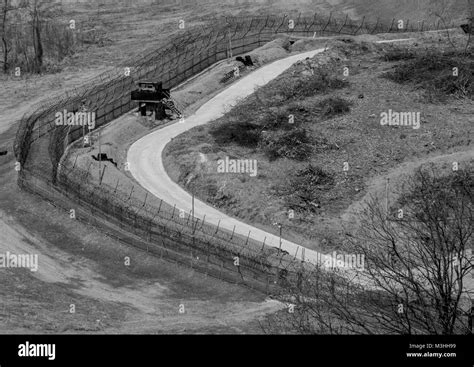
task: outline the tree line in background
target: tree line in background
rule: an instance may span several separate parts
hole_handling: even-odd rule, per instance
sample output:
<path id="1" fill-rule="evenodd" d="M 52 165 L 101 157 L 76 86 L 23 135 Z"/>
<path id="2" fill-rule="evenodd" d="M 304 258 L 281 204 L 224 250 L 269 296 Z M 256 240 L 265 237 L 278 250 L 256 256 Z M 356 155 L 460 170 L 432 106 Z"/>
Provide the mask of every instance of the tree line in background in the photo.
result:
<path id="1" fill-rule="evenodd" d="M 61 21 L 62 8 L 59 2 L 44 0 L 0 0 L 0 19 L 1 55 L 0 66 L 4 74 L 14 71 L 40 73 L 48 69 L 52 63 L 62 60 L 73 52 L 74 44 L 74 35 L 69 23 Z"/>
<path id="2" fill-rule="evenodd" d="M 55 65 L 69 55 L 73 54 L 77 43 L 102 43 L 104 34 L 93 26 L 82 31 L 77 31 L 71 27 L 70 21 L 65 19 L 61 0 L 0 0 L 0 68 L 5 74 L 18 69 L 22 72 L 38 73 L 55 71 Z M 150 0 L 150 4 L 163 6 L 171 2 L 185 7 L 189 0 Z M 438 7 L 434 7 L 431 12 L 444 21 L 445 3 L 441 0 Z M 472 28 L 472 20 L 474 16 L 474 0 L 465 0 L 468 8 L 469 24 Z M 102 3 L 122 2 L 124 0 L 98 0 L 96 4 L 99 10 Z M 237 4 L 252 3 L 248 0 L 236 0 Z M 271 4 L 276 0 L 266 0 L 265 2 Z M 82 0 L 78 0 L 77 3 L 82 3 Z M 132 0 L 128 3 L 133 4 Z"/>

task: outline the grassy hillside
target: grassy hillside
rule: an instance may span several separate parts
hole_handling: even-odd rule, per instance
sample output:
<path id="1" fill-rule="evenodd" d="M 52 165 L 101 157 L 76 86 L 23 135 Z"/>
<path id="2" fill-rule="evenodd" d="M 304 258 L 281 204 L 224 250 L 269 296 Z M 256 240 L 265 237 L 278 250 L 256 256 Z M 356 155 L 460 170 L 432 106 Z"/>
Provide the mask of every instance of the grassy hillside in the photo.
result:
<path id="1" fill-rule="evenodd" d="M 164 161 L 170 176 L 200 198 L 226 213 L 272 232 L 274 222 L 284 223 L 286 239 L 317 249 L 340 246 L 339 234 L 352 223 L 342 219 L 353 213 L 353 205 L 369 193 L 370 183 L 396 169 L 400 175 L 407 172 L 401 165 L 411 161 L 415 166 L 432 158 L 469 150 L 472 146 L 472 109 L 474 64 L 471 56 L 448 52 L 448 42 L 444 40 L 445 49 L 440 46 L 438 36 L 431 36 L 411 44 L 408 49 L 389 46 L 376 46 L 351 38 L 329 42 L 329 51 L 294 67 L 245 100 L 225 116 L 207 125 L 193 129 L 174 139 L 166 149 Z M 255 178 L 247 174 L 222 173 L 217 170 L 217 161 L 228 159 L 255 160 L 258 164 L 258 173 Z M 411 126 L 387 126 L 380 118 L 388 111 L 401 111 L 419 115 L 419 124 Z M 452 65 L 459 65 L 459 76 L 452 77 Z M 423 50 L 426 44 L 434 48 L 428 53 Z M 342 74 L 345 67 L 351 72 L 347 75 Z M 289 217 L 290 210 L 296 214 L 294 218 Z M 461 33 L 455 37 L 466 38 Z"/>

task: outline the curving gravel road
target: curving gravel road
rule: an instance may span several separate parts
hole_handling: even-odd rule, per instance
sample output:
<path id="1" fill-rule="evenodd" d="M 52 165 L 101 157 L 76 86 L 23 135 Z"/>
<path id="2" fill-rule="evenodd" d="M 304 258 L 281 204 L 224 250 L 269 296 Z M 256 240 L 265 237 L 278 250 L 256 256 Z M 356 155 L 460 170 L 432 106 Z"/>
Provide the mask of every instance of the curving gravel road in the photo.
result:
<path id="1" fill-rule="evenodd" d="M 192 208 L 192 196 L 181 187 L 170 179 L 165 170 L 162 159 L 162 153 L 168 143 L 174 138 L 194 127 L 213 121 L 222 116 L 240 100 L 252 94 L 256 88 L 263 86 L 278 76 L 297 62 L 313 56 L 324 51 L 323 48 L 288 57 L 274 62 L 263 67 L 242 78 L 203 105 L 195 114 L 186 118 L 184 122 L 171 125 L 147 135 L 133 144 L 129 149 L 127 160 L 130 166 L 130 170 L 135 179 L 146 189 L 156 196 L 180 209 L 190 212 Z M 251 238 L 263 242 L 265 238 L 269 246 L 279 247 L 280 241 L 279 237 L 227 216 L 218 210 L 195 198 L 195 218 L 202 218 L 206 215 L 206 223 L 211 223 L 217 225 L 220 219 L 220 227 L 232 231 L 235 225 L 235 233 L 246 236 L 250 233 Z M 286 251 L 292 256 L 314 263 L 321 261 L 325 256 L 309 249 L 302 250 L 299 245 L 282 239 L 281 248 Z"/>
<path id="2" fill-rule="evenodd" d="M 154 195 L 179 209 L 190 212 L 192 208 L 192 196 L 171 179 L 167 174 L 162 161 L 162 153 L 168 143 L 174 138 L 192 128 L 215 120 L 222 116 L 242 99 L 252 94 L 257 88 L 265 85 L 289 68 L 296 62 L 312 57 L 326 49 L 322 48 L 291 56 L 276 61 L 257 70 L 239 80 L 206 103 L 191 116 L 187 117 L 184 122 L 177 123 L 151 133 L 134 143 L 129 149 L 127 159 L 132 175 L 142 186 Z M 206 223 L 211 223 L 216 225 L 220 222 L 220 227 L 232 231 L 235 225 L 235 233 L 246 237 L 250 233 L 251 238 L 261 242 L 265 241 L 268 246 L 280 247 L 280 239 L 278 235 L 271 234 L 228 216 L 203 202 L 195 199 L 194 216 L 201 219 L 205 216 Z M 325 262 L 326 256 L 316 251 L 304 248 L 292 242 L 282 239 L 281 248 L 297 258 L 315 264 Z M 411 39 L 382 40 L 376 43 L 385 43 L 411 41 Z"/>

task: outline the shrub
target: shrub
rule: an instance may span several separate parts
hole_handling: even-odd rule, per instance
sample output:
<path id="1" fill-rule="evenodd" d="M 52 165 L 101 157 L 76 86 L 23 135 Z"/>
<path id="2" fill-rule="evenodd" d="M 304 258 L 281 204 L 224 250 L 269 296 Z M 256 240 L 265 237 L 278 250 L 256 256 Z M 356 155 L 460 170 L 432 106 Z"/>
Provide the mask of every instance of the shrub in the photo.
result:
<path id="1" fill-rule="evenodd" d="M 239 122 L 236 122 L 220 124 L 210 129 L 210 133 L 216 143 L 221 145 L 236 144 L 245 147 L 256 148 L 260 139 L 260 130 L 258 125 L 243 121 Z"/>
<path id="2" fill-rule="evenodd" d="M 295 113 L 289 111 L 281 110 L 277 111 L 279 112 L 268 111 L 261 117 L 260 122 L 263 130 L 269 130 L 273 131 L 278 130 L 287 130 L 294 129 L 295 126 L 297 126 L 300 120 L 295 118 L 295 121 L 292 125 L 289 121 L 289 115 L 292 114 L 296 117 Z"/>
<path id="3" fill-rule="evenodd" d="M 218 188 L 216 182 L 208 182 L 206 189 L 206 195 L 208 199 L 209 203 L 218 208 L 226 208 L 234 206 L 238 202 L 233 195 L 223 190 Z"/>
<path id="4" fill-rule="evenodd" d="M 387 51 L 386 51 L 382 57 L 382 59 L 388 62 L 397 61 L 407 60 L 411 60 L 415 58 L 415 53 L 412 51 L 406 48 L 394 48 Z"/>
<path id="5" fill-rule="evenodd" d="M 305 129 L 298 128 L 291 131 L 275 132 L 269 133 L 264 135 L 262 140 L 259 145 L 266 155 L 271 161 L 280 158 L 287 158 L 302 161 L 308 158 L 312 151 L 312 148 L 310 140 Z"/>
<path id="6" fill-rule="evenodd" d="M 330 97 L 321 101 L 318 105 L 322 110 L 322 115 L 327 118 L 346 113 L 350 112 L 350 107 L 352 103 L 342 98 L 336 97 Z"/>
<path id="7" fill-rule="evenodd" d="M 294 210 L 316 212 L 320 205 L 320 197 L 322 192 L 330 189 L 334 183 L 334 179 L 331 173 L 325 172 L 322 168 L 313 166 L 311 164 L 297 172 L 294 178 L 290 179 L 286 186 L 281 189 L 279 192 L 285 196 L 286 205 Z"/>
<path id="8" fill-rule="evenodd" d="M 344 88 L 348 86 L 348 82 L 337 78 L 331 75 L 329 71 L 323 68 L 315 70 L 314 74 L 307 78 L 299 80 L 295 82 L 290 82 L 286 84 L 282 91 L 283 97 L 287 100 L 295 98 L 300 98 L 313 96 L 317 94 L 325 93 L 330 91 Z"/>
<path id="9" fill-rule="evenodd" d="M 403 62 L 395 67 L 393 71 L 384 74 L 384 77 L 400 84 L 412 84 L 425 90 L 428 95 L 436 97 L 433 99 L 442 99 L 449 95 L 455 95 L 472 99 L 474 95 L 474 61 L 471 55 L 465 55 L 459 52 L 441 53 L 431 51 L 417 56 L 412 60 Z M 453 75 L 453 67 L 458 68 L 458 76 Z"/>

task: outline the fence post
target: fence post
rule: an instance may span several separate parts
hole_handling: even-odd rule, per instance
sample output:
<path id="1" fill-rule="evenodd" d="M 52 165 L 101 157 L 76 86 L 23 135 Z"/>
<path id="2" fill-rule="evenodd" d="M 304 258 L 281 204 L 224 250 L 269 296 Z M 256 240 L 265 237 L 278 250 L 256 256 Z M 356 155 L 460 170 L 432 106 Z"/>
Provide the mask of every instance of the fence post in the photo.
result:
<path id="1" fill-rule="evenodd" d="M 394 17 L 393 19 L 392 17 L 392 22 L 390 28 L 387 33 L 391 33 L 393 25 L 395 21 Z"/>
<path id="2" fill-rule="evenodd" d="M 338 32 L 340 35 L 343 29 L 346 25 L 348 19 L 348 15 L 347 13 L 345 20 L 343 24 L 339 30 Z"/>
<path id="3" fill-rule="evenodd" d="M 102 171 L 102 173 L 100 179 L 99 186 L 101 186 L 103 180 L 103 176 L 104 177 L 107 166 L 105 164 L 104 167 Z"/>
<path id="4" fill-rule="evenodd" d="M 250 237 L 251 231 L 249 231 L 245 245 L 246 247 L 248 243 Z"/>
<path id="5" fill-rule="evenodd" d="M 231 240 L 232 240 L 235 230 L 236 226 L 234 224 L 233 232 L 232 233 Z"/>
<path id="6" fill-rule="evenodd" d="M 77 162 L 77 161 L 79 154 L 79 152 L 76 156 L 73 167 L 71 168 L 74 169 Z"/>
<path id="7" fill-rule="evenodd" d="M 119 184 L 119 179 L 117 179 L 117 183 L 116 186 L 114 190 L 114 193 L 115 195 Z"/>
<path id="8" fill-rule="evenodd" d="M 378 17 L 374 28 L 372 32 L 370 33 L 373 34 L 377 32 L 377 29 L 379 22 L 380 19 Z"/>
<path id="9" fill-rule="evenodd" d="M 362 23 L 361 24 L 354 34 L 354 35 L 358 35 L 357 34 L 362 28 L 364 24 L 365 20 L 365 15 L 362 20 Z"/>
<path id="10" fill-rule="evenodd" d="M 332 11 L 329 16 L 328 21 L 325 26 L 321 31 L 321 35 L 324 36 L 324 32 L 328 26 L 329 26 L 332 19 Z"/>
<path id="11" fill-rule="evenodd" d="M 299 247 L 297 247 L 297 249 L 295 253 L 294 259 L 292 260 L 295 260 L 299 249 Z"/>
<path id="12" fill-rule="evenodd" d="M 202 222 L 202 224 L 200 228 L 200 230 L 202 230 L 205 223 L 206 215 L 204 215 Z"/>
<path id="13" fill-rule="evenodd" d="M 163 201 L 164 200 L 161 200 L 157 213 L 155 216 L 159 214 L 160 212 Z"/>
<path id="14" fill-rule="evenodd" d="M 131 199 L 134 189 L 134 187 L 133 185 L 129 196 L 127 200 L 127 202 Z"/>

